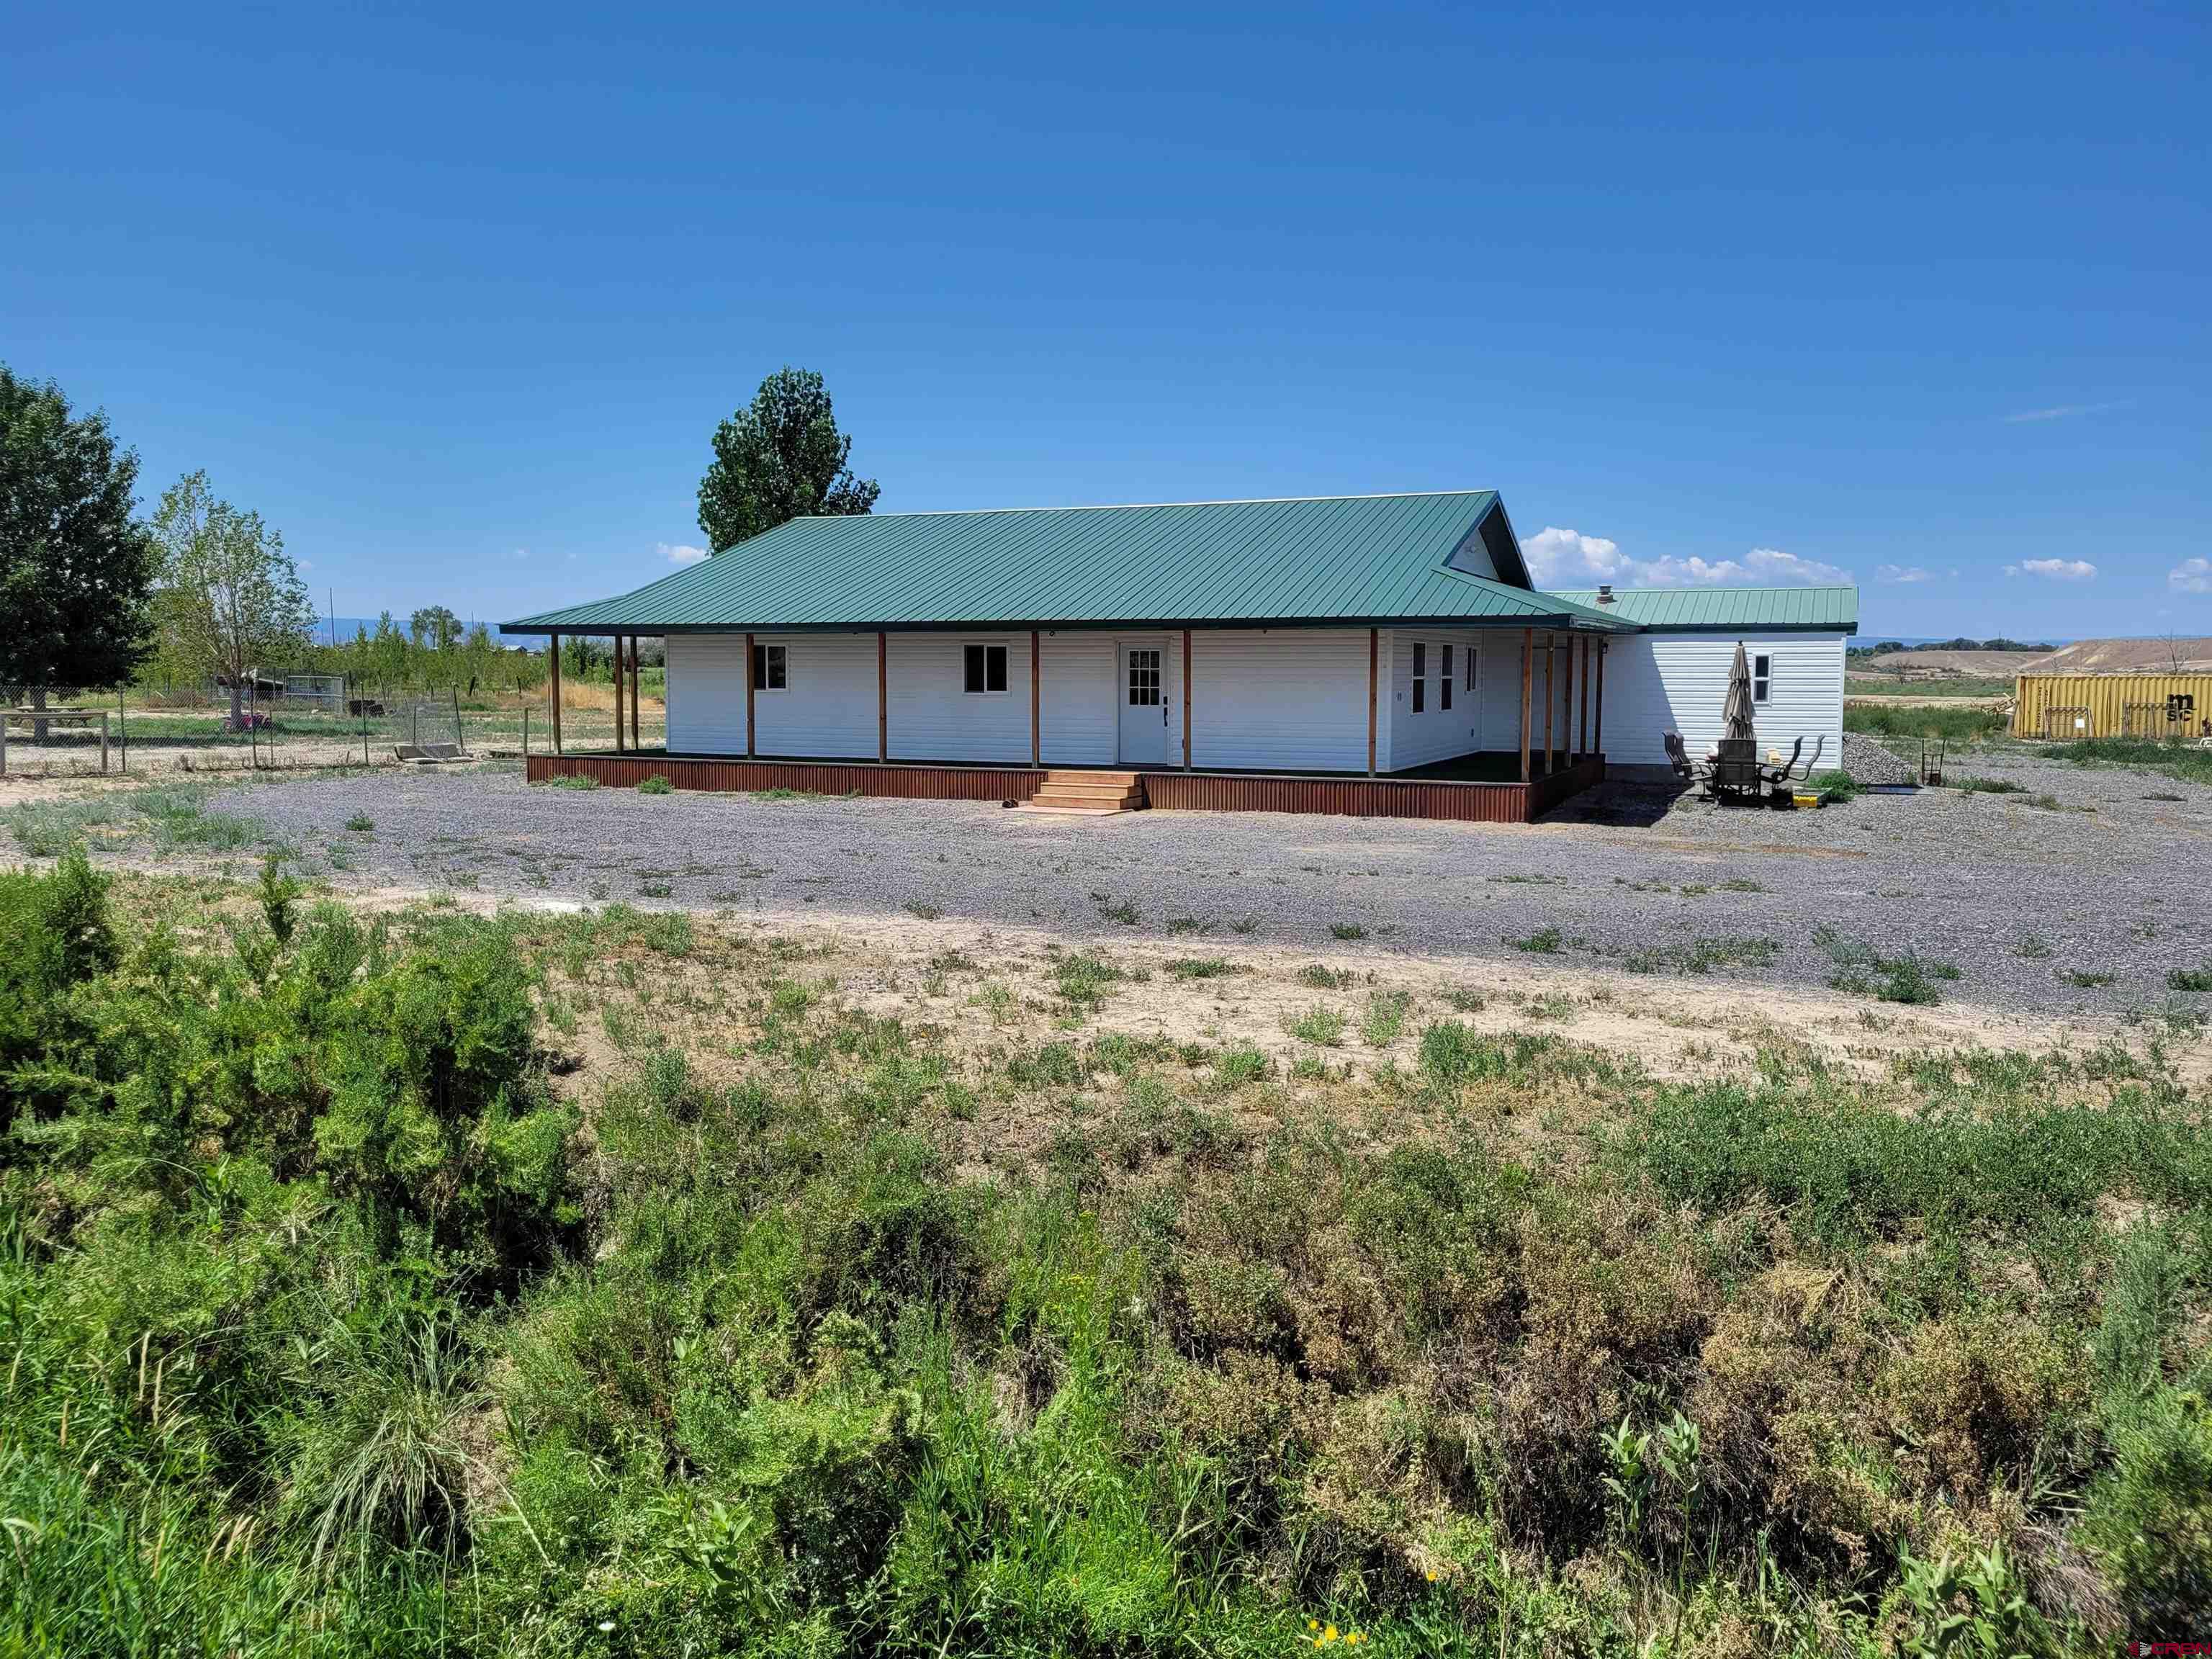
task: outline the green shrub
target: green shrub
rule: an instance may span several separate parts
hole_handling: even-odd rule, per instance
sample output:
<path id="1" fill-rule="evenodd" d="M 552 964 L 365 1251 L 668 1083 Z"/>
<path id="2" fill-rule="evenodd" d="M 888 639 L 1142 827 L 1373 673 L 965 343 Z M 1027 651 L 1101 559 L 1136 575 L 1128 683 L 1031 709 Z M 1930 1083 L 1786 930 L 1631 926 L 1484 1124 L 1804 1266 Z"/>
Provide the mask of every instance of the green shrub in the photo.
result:
<path id="1" fill-rule="evenodd" d="M 637 786 L 637 793 L 647 795 L 665 795 L 674 793 L 675 787 L 672 780 L 665 775 L 654 774 L 641 780 Z"/>
<path id="2" fill-rule="evenodd" d="M 2212 1413 L 2199 1391 L 2164 1389 L 2116 1433 L 2117 1466 L 2094 1486 L 2080 1531 L 2081 1539 L 2101 1560 L 2121 1595 L 2123 1626 L 2136 1638 L 2145 1641 L 2201 1639 L 2205 1609 L 2212 1605 Z"/>
<path id="3" fill-rule="evenodd" d="M 88 1020 L 69 1000 L 71 989 L 106 973 L 115 965 L 119 952 L 107 914 L 108 879 L 92 870 L 81 848 L 67 850 L 52 872 L 0 871 L 0 1161 L 7 1158 L 5 1137 L 21 1110 L 52 1111 L 74 1097 L 77 1087 L 70 1075 L 91 1033 Z"/>
<path id="4" fill-rule="evenodd" d="M 2002 713 L 1984 708 L 1907 705 L 1849 700 L 1844 703 L 1844 728 L 1846 732 L 1900 737 L 1939 737 L 1955 741 L 1996 737 L 2006 729 L 2007 719 Z"/>

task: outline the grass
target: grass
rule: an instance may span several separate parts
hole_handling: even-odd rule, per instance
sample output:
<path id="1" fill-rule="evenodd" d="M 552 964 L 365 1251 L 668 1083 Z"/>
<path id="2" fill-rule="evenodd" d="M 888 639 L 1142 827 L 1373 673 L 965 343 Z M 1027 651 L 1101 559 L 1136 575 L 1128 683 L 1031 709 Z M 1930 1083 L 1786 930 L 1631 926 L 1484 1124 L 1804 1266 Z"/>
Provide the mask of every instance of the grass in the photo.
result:
<path id="1" fill-rule="evenodd" d="M 1299 969 L 1297 976 L 1300 983 L 1310 988 L 1328 990 L 1343 988 L 1357 982 L 1358 975 L 1353 970 L 1334 969 L 1325 964 L 1317 963 L 1305 965 Z"/>
<path id="2" fill-rule="evenodd" d="M 345 827 L 348 830 L 360 834 L 374 833 L 375 826 L 374 819 L 365 813 L 356 813 L 347 819 Z"/>
<path id="3" fill-rule="evenodd" d="M 672 780 L 665 775 L 653 774 L 641 780 L 636 787 L 638 793 L 645 795 L 666 795 L 675 793 L 675 787 Z"/>
<path id="4" fill-rule="evenodd" d="M 1362 1038 L 1370 1047 L 1386 1048 L 1395 1043 L 1400 1036 L 1412 999 L 1409 992 L 1400 989 L 1371 993 L 1361 1029 Z"/>
<path id="5" fill-rule="evenodd" d="M 1122 968 L 1095 952 L 1064 953 L 1054 964 L 1054 981 L 1060 997 L 1079 1010 L 1094 1010 L 1115 986 L 1129 976 Z"/>
<path id="6" fill-rule="evenodd" d="M 1912 950 L 1897 957 L 1884 957 L 1866 944 L 1825 927 L 1816 930 L 1813 939 L 1827 952 L 1836 969 L 1827 982 L 1835 988 L 1900 1004 L 1929 1006 L 1942 1001 L 1936 981 L 1955 981 L 1961 977 L 1960 969 L 1946 961 L 1923 957 Z"/>
<path id="7" fill-rule="evenodd" d="M 1339 921 L 1331 924 L 1329 930 L 1332 937 L 1340 941 L 1354 941 L 1366 938 L 1369 931 L 1364 925 L 1357 922 Z"/>
<path id="8" fill-rule="evenodd" d="M 1952 786 L 1963 793 L 1978 793 L 2015 794 L 2027 793 L 2026 786 L 2013 780 L 1976 776 L 1965 776 L 1958 779 Z"/>
<path id="9" fill-rule="evenodd" d="M 920 901 L 908 901 L 904 907 L 907 913 L 919 920 L 931 921 L 941 919 L 944 914 L 943 909 L 936 904 Z"/>
<path id="10" fill-rule="evenodd" d="M 593 790 L 601 787 L 597 776 L 586 774 L 558 775 L 547 781 L 546 787 L 560 789 L 574 790 Z"/>
<path id="11" fill-rule="evenodd" d="M 1123 926 L 1135 927 L 1140 920 L 1139 909 L 1131 901 L 1113 901 L 1108 894 L 1093 892 L 1091 897 L 1101 917 Z"/>
<path id="12" fill-rule="evenodd" d="M 1638 974 L 1673 974 L 1698 976 L 1741 969 L 1761 969 L 1771 965 L 1780 951 L 1778 942 L 1770 938 L 1700 938 L 1686 944 L 1659 946 L 1630 953 L 1622 962 L 1626 971 Z"/>
<path id="13" fill-rule="evenodd" d="M 2173 991 L 2191 994 L 2212 993 L 2212 958 L 2209 958 L 2195 969 L 2177 968 L 2170 970 L 2166 976 L 2166 985 Z"/>
<path id="14" fill-rule="evenodd" d="M 2151 771 L 2201 785 L 2212 786 L 2212 750 L 2142 738 L 2098 738 L 2050 745 L 2040 751 L 2049 757 L 2085 767 L 2126 767 Z"/>
<path id="15" fill-rule="evenodd" d="M 1856 799 L 1862 792 L 1861 787 L 1850 773 L 1838 769 L 1831 769 L 1812 775 L 1808 781 L 1807 788 L 1826 801 L 1836 804 L 1846 804 Z"/>
<path id="16" fill-rule="evenodd" d="M 1507 937 L 1504 941 L 1527 954 L 1556 954 L 1559 952 L 1565 941 L 1559 927 L 1548 926 L 1525 937 L 1516 938 Z"/>
<path id="17" fill-rule="evenodd" d="M 805 943 L 612 905 L 599 915 L 475 916 L 423 908 L 362 921 L 309 902 L 272 862 L 261 885 L 102 876 L 69 857 L 51 875 L 0 872 L 0 1208 L 8 1411 L 0 1414 L 0 1647 L 10 1652 L 450 1655 L 460 1659 L 699 1653 L 1267 1656 L 1370 1644 L 1382 1655 L 2018 1654 L 2047 1659 L 2196 1629 L 2212 1576 L 2212 1176 L 2204 1094 L 2145 1028 L 2136 1047 L 2041 1054 L 1913 1049 L 1879 1076 L 1778 1048 L 1715 1076 L 1653 1076 L 1555 1030 L 1424 1024 L 1407 1056 L 1363 1077 L 1334 1058 L 1348 1016 L 1323 1007 L 1287 1066 L 1243 1041 L 1060 1031 L 1001 982 L 981 1037 L 837 986 Z M 1051 974 L 1097 992 L 1132 975 L 1094 953 L 1061 953 Z M 1360 1031 L 1407 1042 L 1413 1002 L 1374 991 Z"/>
<path id="18" fill-rule="evenodd" d="M 232 851 L 268 843 L 267 828 L 248 815 L 207 811 L 212 791 L 205 787 L 172 784 L 17 804 L 7 810 L 6 823 L 17 844 L 30 856 L 57 858 L 87 842 L 108 840 L 150 842 L 158 850 Z"/>
<path id="19" fill-rule="evenodd" d="M 2078 988 L 2098 988 L 2115 983 L 2116 975 L 2109 972 L 2080 969 L 2059 970 L 2057 977 L 2063 982 Z"/>
<path id="20" fill-rule="evenodd" d="M 1243 970 L 1223 958 L 1216 957 L 1198 958 L 1179 957 L 1170 960 L 1165 969 L 1171 978 L 1186 981 L 1208 980 L 1228 976 Z"/>
<path id="21" fill-rule="evenodd" d="M 1323 1005 L 1316 1005 L 1286 1023 L 1287 1031 L 1300 1041 L 1318 1046 L 1334 1047 L 1341 1044 L 1347 1021 L 1342 1012 Z"/>
<path id="22" fill-rule="evenodd" d="M 1996 711 L 1974 708 L 1914 706 L 1847 699 L 1844 709 L 1844 729 L 1848 732 L 1906 738 L 1940 737 L 1951 741 L 1984 739 L 2000 735 L 2007 729 L 2007 718 Z"/>

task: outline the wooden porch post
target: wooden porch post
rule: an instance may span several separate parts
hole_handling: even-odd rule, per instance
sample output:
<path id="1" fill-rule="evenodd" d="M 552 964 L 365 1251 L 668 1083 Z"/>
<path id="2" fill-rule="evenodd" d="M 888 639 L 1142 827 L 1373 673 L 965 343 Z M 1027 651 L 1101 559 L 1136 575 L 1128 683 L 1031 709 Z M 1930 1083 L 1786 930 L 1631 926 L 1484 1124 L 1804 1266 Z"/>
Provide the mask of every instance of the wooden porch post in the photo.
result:
<path id="1" fill-rule="evenodd" d="M 618 754 L 624 747 L 623 718 L 624 675 L 623 658 L 623 635 L 617 633 L 611 636 L 611 659 L 614 719 L 614 748 Z"/>
<path id="2" fill-rule="evenodd" d="M 1530 744 L 1533 639 L 1533 629 L 1524 628 L 1521 664 L 1520 732 L 1520 778 L 1524 786 L 1531 780 Z"/>
<path id="3" fill-rule="evenodd" d="M 887 639 L 887 633 L 879 630 L 878 634 L 878 763 L 887 763 L 888 757 Z"/>
<path id="4" fill-rule="evenodd" d="M 1585 634 L 1579 640 L 1581 657 L 1579 723 L 1578 727 L 1577 759 L 1585 758 L 1589 752 L 1589 665 L 1591 639 Z"/>
<path id="5" fill-rule="evenodd" d="M 1033 768 L 1041 766 L 1041 730 L 1040 710 L 1041 643 L 1039 630 L 1032 629 L 1030 633 L 1030 714 L 1031 764 Z"/>
<path id="6" fill-rule="evenodd" d="M 754 635 L 749 632 L 744 636 L 745 735 L 746 740 L 745 754 L 749 759 L 756 757 L 755 696 L 756 678 Z"/>
<path id="7" fill-rule="evenodd" d="M 1553 769 L 1553 724 L 1557 699 L 1554 694 L 1553 665 L 1556 652 L 1556 636 L 1547 629 L 1544 659 L 1543 686 L 1544 703 L 1543 744 L 1543 768 L 1545 775 L 1549 776 Z"/>
<path id="8" fill-rule="evenodd" d="M 1370 650 L 1366 770 L 1370 777 L 1376 775 L 1377 727 L 1377 702 L 1379 653 L 1379 629 L 1370 628 Z"/>
<path id="9" fill-rule="evenodd" d="M 1182 770 L 1192 770 L 1192 635 L 1189 629 L 1182 631 Z"/>
<path id="10" fill-rule="evenodd" d="M 1573 712 L 1575 697 L 1576 644 L 1574 637 L 1571 632 L 1565 656 L 1565 683 L 1560 718 L 1561 726 L 1559 744 L 1562 764 L 1571 764 L 1573 738 Z"/>
<path id="11" fill-rule="evenodd" d="M 641 668 L 640 664 L 638 636 L 633 634 L 630 637 L 629 655 L 631 674 L 630 692 L 630 746 L 634 751 L 641 748 L 640 728 L 640 704 L 641 701 Z"/>
<path id="12" fill-rule="evenodd" d="M 1609 651 L 1609 642 L 1601 639 L 1597 643 L 1598 657 L 1596 676 L 1595 753 L 1601 756 L 1604 751 L 1602 727 L 1604 682 L 1604 664 Z"/>
<path id="13" fill-rule="evenodd" d="M 559 633 L 549 633 L 549 680 L 553 751 L 556 756 L 562 753 Z"/>

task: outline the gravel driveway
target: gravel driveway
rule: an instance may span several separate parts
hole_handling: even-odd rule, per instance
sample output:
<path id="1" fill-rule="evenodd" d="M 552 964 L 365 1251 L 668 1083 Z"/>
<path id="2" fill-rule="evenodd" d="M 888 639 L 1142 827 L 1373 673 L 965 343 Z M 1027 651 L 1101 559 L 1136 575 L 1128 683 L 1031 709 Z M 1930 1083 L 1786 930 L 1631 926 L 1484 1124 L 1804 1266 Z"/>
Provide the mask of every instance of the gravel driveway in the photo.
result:
<path id="1" fill-rule="evenodd" d="M 210 809 L 251 815 L 301 852 L 305 869 L 343 886 L 462 887 L 535 899 L 998 921 L 1047 926 L 1076 940 L 1188 933 L 1198 955 L 1208 933 L 1326 951 L 1340 936 L 1389 949 L 1510 958 L 1526 947 L 1589 965 L 1819 983 L 1838 970 L 1820 928 L 1892 957 L 1912 951 L 1958 969 L 1945 999 L 2054 1012 L 2165 1006 L 2167 971 L 2212 957 L 2212 790 L 2134 770 L 2056 765 L 2028 757 L 1976 757 L 1972 769 L 2026 792 L 1873 796 L 1814 813 L 1723 809 L 1622 786 L 1589 793 L 1536 827 L 1506 827 L 1267 814 L 1144 813 L 1109 818 L 1058 818 L 975 804 L 533 788 L 516 771 L 424 771 L 291 779 L 221 793 Z M 2073 983 L 2074 975 L 2112 975 L 2110 984 Z"/>

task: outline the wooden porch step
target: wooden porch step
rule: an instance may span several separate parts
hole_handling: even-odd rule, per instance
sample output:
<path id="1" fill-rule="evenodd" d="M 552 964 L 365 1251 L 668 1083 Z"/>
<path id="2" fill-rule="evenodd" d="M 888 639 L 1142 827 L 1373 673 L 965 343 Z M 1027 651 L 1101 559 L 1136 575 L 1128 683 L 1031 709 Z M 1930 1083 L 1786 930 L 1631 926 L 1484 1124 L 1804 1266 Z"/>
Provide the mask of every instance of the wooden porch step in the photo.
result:
<path id="1" fill-rule="evenodd" d="M 1101 815 L 1145 809 L 1149 804 L 1139 774 L 1122 772 L 1051 771 L 1030 801 L 1024 804 L 1025 810 Z"/>

